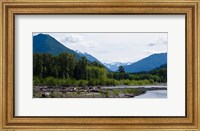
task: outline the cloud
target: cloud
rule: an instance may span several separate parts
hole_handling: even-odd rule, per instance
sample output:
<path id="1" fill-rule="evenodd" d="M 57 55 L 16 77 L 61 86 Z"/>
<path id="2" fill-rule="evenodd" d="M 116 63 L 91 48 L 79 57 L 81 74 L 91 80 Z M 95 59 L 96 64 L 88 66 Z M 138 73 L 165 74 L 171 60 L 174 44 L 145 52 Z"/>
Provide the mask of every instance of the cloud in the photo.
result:
<path id="1" fill-rule="evenodd" d="M 144 51 L 143 49 L 143 53 L 146 55 L 149 55 L 158 53 L 162 53 L 167 52 L 167 40 L 162 38 L 157 39 L 155 42 L 152 42 L 146 45 L 148 46 Z"/>
<path id="2" fill-rule="evenodd" d="M 155 42 L 148 43 L 147 46 L 153 47 L 151 46 L 157 46 L 166 45 L 167 47 L 167 41 L 162 38 L 157 39 Z"/>
<path id="3" fill-rule="evenodd" d="M 167 45 L 167 41 L 162 38 L 159 38 L 157 41 L 158 45 Z"/>
<path id="4" fill-rule="evenodd" d="M 80 35 L 76 35 L 74 34 L 72 35 L 66 35 L 63 39 L 62 37 L 61 42 L 66 43 L 67 42 L 71 43 L 75 43 L 83 41 L 83 39 Z"/>
<path id="5" fill-rule="evenodd" d="M 153 43 L 149 43 L 148 46 L 155 46 L 157 44 Z"/>
<path id="6" fill-rule="evenodd" d="M 149 55 L 156 53 L 167 52 L 167 33 L 51 33 L 51 35 L 57 39 L 60 42 L 67 47 L 73 50 L 78 50 L 82 52 L 86 52 L 92 55 L 101 61 L 110 63 L 111 62 L 131 62 L 139 60 Z"/>
<path id="7" fill-rule="evenodd" d="M 157 51 L 159 50 L 152 50 L 148 49 L 150 50 L 145 50 L 143 51 L 145 55 L 149 55 L 153 54 L 164 53 L 168 51 L 163 50 Z"/>
<path id="8" fill-rule="evenodd" d="M 83 52 L 87 52 L 91 51 L 91 49 L 97 48 L 99 44 L 95 41 L 90 40 L 86 40 L 83 36 L 75 34 L 69 34 L 71 35 L 67 35 L 60 40 L 62 44 L 66 45 L 65 46 L 74 50 L 77 50 Z"/>
<path id="9" fill-rule="evenodd" d="M 167 45 L 168 42 L 166 41 L 164 41 L 160 44 Z"/>
<path id="10" fill-rule="evenodd" d="M 144 50 L 144 53 L 147 55 L 153 54 L 157 52 L 153 50 Z"/>

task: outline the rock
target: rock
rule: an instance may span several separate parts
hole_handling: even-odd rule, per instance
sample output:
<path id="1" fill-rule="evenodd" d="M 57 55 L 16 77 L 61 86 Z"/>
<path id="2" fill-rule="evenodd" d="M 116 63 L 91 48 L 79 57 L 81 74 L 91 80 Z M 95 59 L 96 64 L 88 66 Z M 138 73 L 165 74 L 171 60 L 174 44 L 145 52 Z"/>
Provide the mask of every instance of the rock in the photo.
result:
<path id="1" fill-rule="evenodd" d="M 132 94 L 124 94 L 124 96 L 129 98 L 130 97 L 134 97 L 134 95 Z"/>
<path id="2" fill-rule="evenodd" d="M 45 95 L 48 96 L 51 94 L 49 92 L 45 92 Z"/>
<path id="3" fill-rule="evenodd" d="M 42 98 L 45 98 L 51 94 L 49 92 L 45 92 L 43 93 L 42 94 Z"/>
<path id="4" fill-rule="evenodd" d="M 45 94 L 42 94 L 42 98 L 45 98 L 46 97 Z"/>

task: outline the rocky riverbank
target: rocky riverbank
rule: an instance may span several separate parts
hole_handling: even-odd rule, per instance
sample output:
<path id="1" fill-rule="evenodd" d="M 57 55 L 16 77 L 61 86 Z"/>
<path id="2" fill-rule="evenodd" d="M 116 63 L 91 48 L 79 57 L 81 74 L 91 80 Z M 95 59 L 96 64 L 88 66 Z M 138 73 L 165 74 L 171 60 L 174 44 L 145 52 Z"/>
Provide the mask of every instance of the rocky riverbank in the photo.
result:
<path id="1" fill-rule="evenodd" d="M 133 86 L 122 86 L 104 87 L 97 86 L 93 87 L 74 87 L 56 86 L 34 86 L 33 89 L 33 97 L 36 98 L 129 98 L 137 96 L 143 94 L 148 90 L 166 90 L 166 88 L 162 87 L 149 87 L 149 86 L 145 88 L 145 86 L 137 86 L 139 87 Z"/>

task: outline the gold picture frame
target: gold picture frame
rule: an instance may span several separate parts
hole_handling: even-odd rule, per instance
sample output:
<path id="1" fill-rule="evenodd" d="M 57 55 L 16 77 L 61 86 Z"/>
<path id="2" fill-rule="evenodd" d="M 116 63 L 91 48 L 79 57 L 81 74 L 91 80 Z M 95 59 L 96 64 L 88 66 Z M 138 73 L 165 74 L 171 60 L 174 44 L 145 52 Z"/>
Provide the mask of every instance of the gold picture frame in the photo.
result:
<path id="1" fill-rule="evenodd" d="M 69 130 L 137 130 L 200 130 L 200 85 L 199 87 L 200 79 L 200 28 L 200 0 L 173 0 L 175 1 L 167 0 L 147 0 L 143 1 L 137 0 L 58 0 L 54 1 L 50 0 L 4 0 L 0 2 L 1 11 L 0 15 L 0 54 L 0 73 L 1 71 L 0 80 L 1 85 L 0 88 L 0 129 L 6 131 L 21 130 L 25 131 L 26 130 L 54 130 L 58 131 Z M 14 16 L 17 14 L 92 14 L 165 14 L 184 14 L 186 17 L 186 46 L 187 50 L 186 55 L 186 117 L 15 117 L 14 112 L 14 85 L 15 81 L 14 74 L 14 46 L 15 41 L 14 34 L 15 29 L 14 22 Z"/>

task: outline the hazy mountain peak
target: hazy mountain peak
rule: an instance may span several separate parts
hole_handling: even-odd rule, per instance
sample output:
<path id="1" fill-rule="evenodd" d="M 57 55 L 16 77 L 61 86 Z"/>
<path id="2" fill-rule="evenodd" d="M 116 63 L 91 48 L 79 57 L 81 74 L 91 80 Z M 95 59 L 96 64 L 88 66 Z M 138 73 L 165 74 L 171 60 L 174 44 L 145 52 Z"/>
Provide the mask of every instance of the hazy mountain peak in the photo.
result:
<path id="1" fill-rule="evenodd" d="M 114 62 L 110 63 L 103 63 L 106 67 L 113 71 L 117 71 L 119 66 L 123 66 L 131 64 L 130 62 L 124 62 L 126 63 L 120 62 Z"/>

